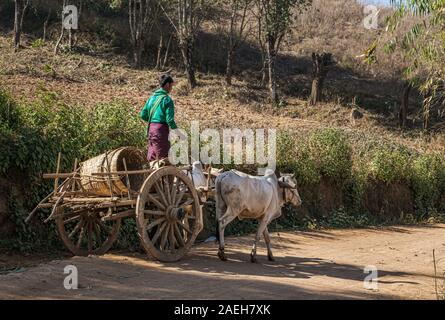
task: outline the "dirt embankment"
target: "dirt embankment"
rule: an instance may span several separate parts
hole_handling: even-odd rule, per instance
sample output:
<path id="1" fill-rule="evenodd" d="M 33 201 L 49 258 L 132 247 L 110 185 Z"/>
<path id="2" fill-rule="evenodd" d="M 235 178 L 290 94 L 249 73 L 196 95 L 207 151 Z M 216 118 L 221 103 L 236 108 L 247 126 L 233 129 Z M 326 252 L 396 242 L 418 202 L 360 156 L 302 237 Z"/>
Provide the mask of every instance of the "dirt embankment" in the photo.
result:
<path id="1" fill-rule="evenodd" d="M 114 253 L 102 257 L 74 258 L 43 263 L 35 267 L 18 269 L 6 275 L 0 275 L 0 298 L 27 299 L 75 299 L 79 298 L 90 299 L 435 299 L 432 252 L 434 248 L 438 259 L 445 256 L 445 224 L 419 227 L 396 227 L 380 229 L 328 231 L 273 234 L 272 241 L 276 262 L 268 262 L 264 245 L 258 250 L 259 264 L 249 263 L 249 254 L 253 237 L 228 238 L 226 251 L 230 260 L 224 264 L 216 257 L 217 245 L 211 242 L 195 246 L 190 254 L 178 263 L 166 264 L 147 260 L 145 256 L 138 254 Z M 64 267 L 73 264 L 78 269 L 79 290 L 64 290 Z M 367 274 L 363 270 L 368 266 L 375 266 L 378 271 L 378 287 L 372 291 L 364 287 L 364 281 Z M 438 263 L 438 271 L 445 271 L 445 263 Z M 439 282 L 439 291 L 444 281 L 443 277 Z"/>

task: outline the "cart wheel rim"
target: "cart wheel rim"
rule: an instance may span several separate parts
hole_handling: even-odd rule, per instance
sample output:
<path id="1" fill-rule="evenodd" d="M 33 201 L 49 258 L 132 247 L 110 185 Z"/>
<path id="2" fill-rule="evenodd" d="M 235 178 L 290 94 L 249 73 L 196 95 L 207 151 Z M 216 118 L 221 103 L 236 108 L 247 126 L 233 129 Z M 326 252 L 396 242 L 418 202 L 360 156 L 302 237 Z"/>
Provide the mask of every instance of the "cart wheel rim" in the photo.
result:
<path id="1" fill-rule="evenodd" d="M 105 254 L 112 246 L 118 237 L 121 224 L 121 219 L 105 222 L 101 220 L 101 213 L 97 211 L 90 211 L 70 212 L 62 208 L 58 208 L 56 222 L 59 235 L 65 246 L 76 256 L 101 255 Z"/>
<path id="2" fill-rule="evenodd" d="M 177 261 L 184 257 L 191 248 L 196 238 L 203 228 L 202 213 L 197 191 L 196 191 L 190 178 L 181 171 L 175 167 L 170 166 L 158 169 L 149 176 L 144 183 L 141 189 L 137 200 L 136 211 L 136 219 L 141 243 L 149 257 L 165 262 L 172 262 Z"/>

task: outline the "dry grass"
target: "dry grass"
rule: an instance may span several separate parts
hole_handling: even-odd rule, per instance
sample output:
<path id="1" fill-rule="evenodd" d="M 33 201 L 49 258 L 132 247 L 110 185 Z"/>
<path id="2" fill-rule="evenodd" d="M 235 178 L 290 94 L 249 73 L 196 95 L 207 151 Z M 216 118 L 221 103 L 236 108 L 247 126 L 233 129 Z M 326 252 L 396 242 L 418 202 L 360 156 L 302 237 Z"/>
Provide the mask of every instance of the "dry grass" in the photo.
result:
<path id="1" fill-rule="evenodd" d="M 293 131 L 300 135 L 321 127 L 340 127 L 359 141 L 368 137 L 400 143 L 419 150 L 445 149 L 445 134 L 424 135 L 419 131 L 400 132 L 394 124 L 394 100 L 399 94 L 399 89 L 390 78 L 399 73 L 402 66 L 395 57 L 380 56 L 378 65 L 368 67 L 356 58 L 375 38 L 378 32 L 366 30 L 362 25 L 363 15 L 362 7 L 353 0 L 314 0 L 314 6 L 300 16 L 292 32 L 286 39 L 285 51 L 280 64 L 281 88 L 285 94 L 283 107 L 273 107 L 266 103 L 267 91 L 253 82 L 236 79 L 232 88 L 226 88 L 222 74 L 198 74 L 199 87 L 190 93 L 182 71 L 172 70 L 177 82 L 173 96 L 177 107 L 177 117 L 182 126 L 193 120 L 199 120 L 202 128 L 209 127 L 221 128 L 226 127 L 274 128 Z M 139 110 L 156 86 L 156 71 L 145 70 L 141 71 L 131 68 L 126 57 L 114 54 L 106 49 L 85 54 L 78 53 L 53 55 L 52 43 L 36 48 L 31 47 L 31 40 L 25 38 L 25 48 L 15 55 L 10 49 L 10 37 L 0 36 L 0 83 L 7 87 L 15 96 L 26 101 L 33 99 L 41 86 L 56 93 L 68 103 L 91 107 L 98 103 L 119 99 Z M 307 58 L 312 51 L 328 51 L 334 53 L 339 65 L 331 72 L 327 82 L 328 101 L 314 108 L 307 105 L 306 98 L 310 81 L 310 62 Z M 355 123 L 350 120 L 351 109 L 359 107 L 365 117 Z M 353 102 L 355 97 L 367 99 L 374 104 L 373 108 Z M 244 72 L 256 80 L 258 72 L 249 70 Z M 252 57 L 246 56 L 240 62 L 245 63 Z M 212 32 L 210 24 L 207 31 Z"/>
<path id="2" fill-rule="evenodd" d="M 369 30 L 364 27 L 364 20 L 366 16 L 363 5 L 354 0 L 313 0 L 313 6 L 299 16 L 292 34 L 288 39 L 289 50 L 303 55 L 307 55 L 314 51 L 325 51 L 333 53 L 343 67 L 351 69 L 363 76 L 379 76 L 399 78 L 404 65 L 400 56 L 396 55 L 392 56 L 379 52 L 377 64 L 370 66 L 363 63 L 359 56 L 371 45 L 376 38 L 381 37 L 383 41 L 389 39 L 384 34 L 386 18 L 392 13 L 390 8 L 381 8 L 378 17 L 379 28 Z"/>

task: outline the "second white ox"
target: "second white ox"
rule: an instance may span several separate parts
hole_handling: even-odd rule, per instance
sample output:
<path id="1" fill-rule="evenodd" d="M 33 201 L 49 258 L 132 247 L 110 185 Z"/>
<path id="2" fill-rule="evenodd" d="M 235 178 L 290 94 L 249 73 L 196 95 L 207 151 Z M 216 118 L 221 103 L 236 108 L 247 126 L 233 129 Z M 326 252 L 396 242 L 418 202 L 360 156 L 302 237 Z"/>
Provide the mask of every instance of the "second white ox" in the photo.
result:
<path id="1" fill-rule="evenodd" d="M 236 218 L 243 219 L 256 219 L 260 222 L 251 253 L 251 261 L 256 263 L 256 253 L 258 242 L 263 234 L 267 247 L 269 260 L 274 261 L 273 255 L 271 250 L 270 239 L 268 229 L 268 224 L 275 219 L 281 216 L 281 210 L 285 203 L 290 203 L 296 207 L 301 206 L 301 199 L 297 189 L 297 184 L 293 175 L 280 175 L 271 170 L 267 170 L 265 176 L 261 177 L 253 176 L 234 170 L 221 174 L 216 180 L 216 201 L 217 237 L 219 241 L 219 248 L 218 255 L 221 260 L 226 261 L 227 259 L 224 250 L 224 231 L 227 225 Z"/>

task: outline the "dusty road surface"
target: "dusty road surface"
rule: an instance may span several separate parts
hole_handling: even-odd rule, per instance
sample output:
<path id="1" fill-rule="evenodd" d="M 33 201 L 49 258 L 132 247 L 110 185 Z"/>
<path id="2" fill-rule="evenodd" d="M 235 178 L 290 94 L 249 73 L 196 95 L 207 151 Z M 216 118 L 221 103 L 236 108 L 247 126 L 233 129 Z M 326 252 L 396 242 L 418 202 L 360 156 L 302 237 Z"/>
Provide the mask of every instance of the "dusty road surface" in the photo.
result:
<path id="1" fill-rule="evenodd" d="M 434 272 L 432 253 L 435 248 L 437 259 L 445 257 L 445 224 L 417 227 L 394 227 L 379 229 L 273 233 L 272 240 L 276 262 L 267 261 L 265 247 L 259 249 L 259 264 L 249 263 L 249 253 L 253 237 L 228 238 L 226 251 L 231 261 L 221 263 L 216 256 L 217 244 L 209 243 L 196 245 L 191 253 L 181 262 L 168 264 L 150 261 L 140 254 L 115 253 L 100 257 L 77 257 L 51 261 L 9 273 L 0 275 L 0 298 L 15 299 L 164 299 L 435 299 Z M 76 265 L 79 276 L 79 290 L 66 290 L 63 285 L 65 276 L 63 268 L 68 265 Z M 377 290 L 364 289 L 364 268 L 370 265 L 377 266 L 379 281 Z M 445 272 L 445 262 L 438 262 L 438 271 Z M 441 278 L 439 286 L 445 281 Z"/>

